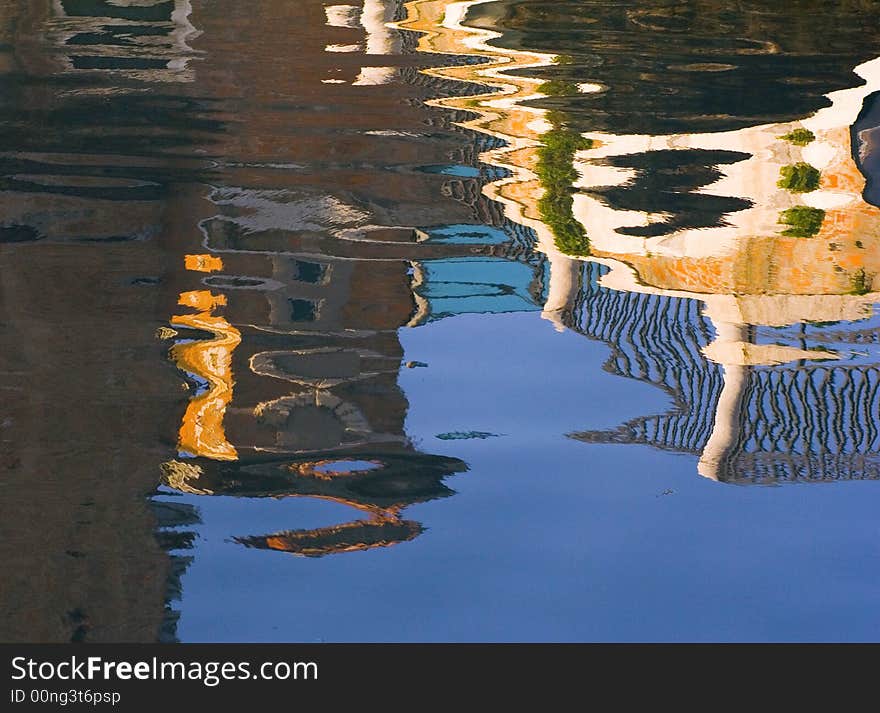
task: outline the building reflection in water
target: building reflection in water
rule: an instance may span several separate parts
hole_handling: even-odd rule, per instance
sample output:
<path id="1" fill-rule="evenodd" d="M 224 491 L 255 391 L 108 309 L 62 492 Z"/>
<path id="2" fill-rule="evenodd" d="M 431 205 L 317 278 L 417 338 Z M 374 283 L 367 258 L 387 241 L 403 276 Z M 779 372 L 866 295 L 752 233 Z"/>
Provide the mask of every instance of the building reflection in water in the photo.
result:
<path id="1" fill-rule="evenodd" d="M 572 28 L 568 4 L 534 10 L 519 2 L 413 3 L 413 26 L 429 31 L 422 40 L 425 51 L 470 50 L 490 60 L 489 65 L 441 70 L 441 75 L 495 84 L 497 93 L 443 101 L 442 105 L 479 107 L 481 116 L 470 124 L 507 140 L 508 145 L 483 157 L 509 169 L 512 176 L 489 188 L 515 219 L 533 228 L 551 266 L 546 317 L 613 347 L 610 371 L 660 386 L 676 400 L 673 413 L 638 418 L 612 431 L 571 434 L 586 442 L 643 444 L 698 455 L 701 476 L 735 482 L 877 478 L 878 472 L 878 364 L 869 347 L 874 343 L 879 214 L 865 185 L 873 154 L 873 101 L 880 83 L 878 48 L 858 36 L 829 40 L 845 47 L 856 74 L 845 89 L 845 70 L 814 72 L 824 50 L 825 32 L 797 34 L 773 15 L 729 37 L 713 26 L 712 10 L 651 9 L 626 3 L 590 6 L 604 20 Z M 736 85 L 760 54 L 768 89 L 733 92 L 716 118 L 706 115 L 706 94 Z M 687 48 L 689 59 L 708 59 L 673 68 L 671 75 L 634 74 L 625 58 L 640 55 L 647 65 L 679 56 L 681 37 L 700 38 L 704 46 Z M 635 110 L 626 87 L 645 94 L 652 111 Z M 566 54 L 542 53 L 544 39 L 568 45 Z M 628 26 L 619 43 L 608 42 L 607 29 L 622 24 Z M 769 86 L 782 82 L 789 100 L 773 96 Z M 650 88 L 652 81 L 670 87 L 669 96 Z M 609 131 L 629 126 L 643 132 L 619 135 Z M 510 48 L 496 29 L 511 29 Z M 841 65 L 837 56 L 824 62 Z"/>
<path id="2" fill-rule="evenodd" d="M 175 494 L 235 496 L 257 506 L 262 498 L 315 498 L 347 506 L 351 519 L 309 530 L 231 533 L 242 546 L 312 556 L 388 547 L 418 537 L 424 526 L 405 516 L 407 507 L 453 494 L 445 479 L 468 468 L 462 460 L 421 452 L 405 433 L 408 400 L 398 384 L 400 369 L 431 367 L 405 359 L 398 331 L 464 312 L 493 313 L 539 309 L 545 287 L 544 257 L 531 251 L 532 232 L 507 217 L 480 189 L 500 172 L 480 166 L 476 155 L 499 142 L 453 124 L 470 114 L 426 106 L 425 99 L 470 88 L 423 74 L 414 66 L 416 35 L 387 26 L 404 15 L 400 2 L 368 0 L 361 6 L 309 7 L 308 23 L 323 10 L 322 29 L 303 41 L 283 89 L 292 103 L 278 110 L 275 79 L 264 76 L 264 63 L 239 62 L 223 76 L 224 86 L 254 87 L 255 94 L 235 117 L 234 143 L 216 163 L 204 216 L 169 285 L 176 287 L 174 312 L 158 334 L 171 342 L 169 357 L 185 377 L 191 393 L 178 434 L 177 457 L 163 464 L 161 506 L 176 502 Z M 185 525 L 163 530 L 172 546 L 186 548 Z M 333 112 L 300 105 L 301 96 L 322 97 Z M 197 47 L 210 57 L 213 33 L 206 27 Z M 309 139 L 290 146 L 287 124 Z M 312 71 L 301 71 L 302 56 L 321 59 Z M 211 88 L 211 74 L 200 74 L 199 89 Z"/>
<path id="3" fill-rule="evenodd" d="M 236 537 L 244 545 L 314 556 L 394 544 L 418 536 L 421 526 L 400 516 L 408 504 L 450 494 L 443 477 L 465 469 L 464 463 L 415 452 L 402 428 L 407 403 L 396 382 L 403 355 L 396 331 L 455 313 L 542 309 L 546 319 L 612 345 L 611 371 L 657 385 L 675 397 L 675 412 L 639 418 L 613 431 L 571 434 L 588 442 L 640 443 L 699 456 L 698 472 L 713 479 L 739 482 L 877 477 L 877 435 L 869 417 L 878 406 L 877 366 L 852 347 L 868 334 L 876 296 L 871 290 L 877 210 L 861 198 L 865 181 L 850 155 L 850 130 L 864 99 L 874 91 L 872 63 L 858 67 L 868 84 L 830 94 L 830 105 L 805 118 L 746 126 L 719 133 L 620 136 L 584 130 L 570 160 L 575 173 L 569 218 L 582 227 L 584 251 L 572 251 L 566 228 L 539 199 L 548 193 L 545 146 L 568 132 L 564 111 L 521 104 L 553 90 L 509 69 L 547 68 L 554 56 L 538 52 L 501 50 L 501 62 L 427 70 L 432 79 L 470 82 L 457 98 L 436 101 L 476 134 L 475 152 L 498 169 L 480 174 L 470 200 L 488 226 L 467 223 L 425 227 L 424 210 L 432 191 L 411 178 L 394 207 L 336 178 L 332 186 L 273 191 L 225 186 L 211 194 L 221 213 L 200 223 L 208 253 L 194 261 L 221 260 L 200 283 L 211 290 L 183 292 L 180 300 L 207 316 L 217 307 L 226 315 L 211 339 L 192 341 L 185 333 L 171 353 L 196 388 L 181 430 L 181 457 L 165 465 L 165 483 L 181 492 L 252 497 L 319 497 L 352 506 L 357 519 L 329 527 Z M 462 4 L 413 3 L 402 27 L 432 31 L 420 40 L 422 50 L 499 58 L 492 33 L 468 28 Z M 392 57 L 413 49 L 388 23 L 401 9 L 368 1 L 364 8 L 327 7 L 327 26 L 364 31 L 354 44 L 328 42 L 325 52 Z M 362 88 L 425 80 L 397 66 L 362 67 L 321 82 Z M 798 185 L 805 165 L 819 172 L 817 186 Z M 426 170 L 468 176 L 468 166 L 437 165 Z M 200 368 L 180 355 L 204 349 Z M 480 82 L 498 85 L 503 95 L 479 89 Z M 586 81 L 578 92 L 602 89 Z M 230 339 L 227 326 L 245 335 Z"/>
<path id="4" fill-rule="evenodd" d="M 309 532 L 240 533 L 241 544 L 312 555 L 393 544 L 417 537 L 423 527 L 401 514 L 408 505 L 452 494 L 443 479 L 467 468 L 457 459 L 421 453 L 405 435 L 406 399 L 396 382 L 403 356 L 397 329 L 440 316 L 431 305 L 462 305 L 501 310 L 532 303 L 526 285 L 514 296 L 490 277 L 464 282 L 448 277 L 449 265 L 497 264 L 499 274 L 533 260 L 520 231 L 480 194 L 472 137 L 453 126 L 454 112 L 426 108 L 423 99 L 444 89 L 420 75 L 412 59 L 413 38 L 376 23 L 377 3 L 366 3 L 355 27 L 329 24 L 323 3 L 274 3 L 263 17 L 246 9 L 184 3 L 71 2 L 11 5 L 15 71 L 4 75 L 10 101 L 3 147 L 2 238 L 11 269 L 3 271 L 4 345 L 12 385 L 25 363 L 42 389 L 4 420 L 3 459 L 18 473 L 48 472 L 39 489 L 29 486 L 3 519 L 10 533 L 26 532 L 37 511 L 50 525 L 44 534 L 46 559 L 69 551 L 53 569 L 57 581 L 36 599 L 26 585 L 6 590 L 3 609 L 24 629 L 4 633 L 11 640 L 142 640 L 175 638 L 174 600 L 179 597 L 199 514 L 167 487 L 152 502 L 152 516 L 141 500 L 160 476 L 180 492 L 332 499 L 351 508 L 351 520 Z M 26 348 L 67 355 L 78 365 L 74 382 L 46 361 L 20 351 Z M 189 386 L 189 398 L 174 388 L 173 369 L 157 370 L 156 354 L 170 341 L 169 357 Z M 10 535 L 4 562 L 35 558 Z M 118 478 L 111 489 L 95 459 L 106 451 Z M 448 276 L 426 297 L 417 290 L 434 271 Z M 55 408 L 58 393 L 92 407 L 81 411 Z M 96 569 L 130 573 L 111 586 L 93 575 Z M 361 43 L 370 53 L 328 51 L 328 47 Z M 23 126 L 11 108 L 27 106 L 34 125 Z M 74 534 L 57 526 L 82 509 Z M 168 560 L 151 540 L 155 519 Z M 278 84 L 277 57 L 283 57 L 288 81 Z M 175 429 L 177 458 L 168 459 L 168 438 Z M 314 27 L 291 54 L 288 43 Z M 398 3 L 383 3 L 383 14 L 401 11 Z M 222 60 L 246 46 L 239 62 Z M 372 72 L 394 63 L 394 74 Z M 176 411 L 183 423 L 168 427 Z"/>
<path id="5" fill-rule="evenodd" d="M 878 365 L 876 350 L 877 198 L 877 151 L 877 55 L 856 7 L 837 31 L 794 32 L 779 12 L 734 30 L 706 4 L 591 3 L 589 19 L 562 3 L 365 0 L 339 6 L 319 2 L 195 3 L 182 0 L 8 2 L 4 86 L 0 243 L 18 246 L 2 276 L 3 388 L 15 389 L 23 363 L 43 390 L 10 411 L 0 455 L 11 473 L 49 473 L 0 518 L 13 534 L 43 516 L 47 553 L 68 550 L 60 566 L 47 554 L 45 593 L 15 584 L 5 591 L 4 610 L 23 623 L 9 639 L 135 640 L 176 637 L 174 610 L 201 516 L 189 495 L 332 500 L 349 509 L 350 519 L 316 528 L 231 533 L 241 546 L 317 557 L 409 542 L 424 530 L 406 508 L 453 494 L 446 480 L 468 468 L 462 460 L 423 452 L 406 434 L 407 399 L 398 383 L 401 369 L 431 367 L 405 358 L 399 331 L 462 313 L 539 312 L 554 325 L 609 344 L 608 371 L 660 387 L 675 399 L 673 412 L 643 416 L 609 431 L 570 434 L 585 442 L 643 444 L 693 455 L 702 476 L 728 482 L 878 478 Z M 34 355 L 58 352 L 82 363 L 75 384 Z M 92 409 L 58 409 L 59 392 Z M 95 571 L 129 573 L 105 586 Z M 2 557 L 15 565 L 23 556 L 18 546 Z M 157 368 L 159 349 L 168 349 L 167 371 Z M 96 462 L 113 468 L 111 489 Z M 175 391 L 174 373 L 184 376 L 187 392 Z M 78 516 L 73 535 L 57 527 Z M 34 634 L 34 611 L 47 626 Z M 151 491 L 151 520 L 141 499 Z"/>

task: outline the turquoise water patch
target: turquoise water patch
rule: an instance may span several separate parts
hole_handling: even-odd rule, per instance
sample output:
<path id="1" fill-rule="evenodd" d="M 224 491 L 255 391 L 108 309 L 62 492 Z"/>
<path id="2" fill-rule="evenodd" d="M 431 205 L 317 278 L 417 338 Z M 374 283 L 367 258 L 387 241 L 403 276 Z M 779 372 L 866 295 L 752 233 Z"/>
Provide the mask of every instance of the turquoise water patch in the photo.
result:
<path id="1" fill-rule="evenodd" d="M 429 236 L 428 241 L 432 243 L 445 244 L 458 244 L 465 245 L 469 244 L 490 245 L 502 244 L 510 240 L 509 236 L 499 229 L 488 225 L 466 224 L 453 224 L 424 230 Z"/>

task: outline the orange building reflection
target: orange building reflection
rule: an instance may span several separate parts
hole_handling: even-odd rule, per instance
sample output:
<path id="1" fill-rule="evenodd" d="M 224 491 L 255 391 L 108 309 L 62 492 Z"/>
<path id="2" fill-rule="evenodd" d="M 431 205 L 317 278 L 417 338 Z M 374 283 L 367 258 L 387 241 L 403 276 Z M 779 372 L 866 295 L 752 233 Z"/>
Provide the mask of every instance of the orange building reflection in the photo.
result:
<path id="1" fill-rule="evenodd" d="M 873 409 L 874 364 L 862 364 L 853 340 L 861 340 L 880 298 L 875 282 L 880 266 L 880 210 L 864 200 L 865 180 L 855 161 L 866 149 L 851 129 L 865 100 L 880 88 L 880 58 L 865 62 L 854 68 L 862 84 L 827 94 L 827 105 L 801 120 L 707 133 L 656 135 L 616 135 L 606 132 L 575 133 L 565 128 L 565 113 L 543 110 L 533 102 L 558 89 L 519 70 L 547 69 L 564 56 L 506 48 L 499 32 L 465 22 L 469 12 L 486 2 L 412 2 L 405 26 L 424 32 L 419 47 L 428 53 L 470 52 L 486 63 L 430 70 L 440 76 L 490 85 L 492 92 L 438 100 L 438 105 L 472 109 L 479 115 L 465 124 L 504 139 L 507 145 L 483 153 L 482 159 L 509 170 L 509 175 L 483 189 L 503 204 L 508 216 L 536 231 L 538 249 L 546 254 L 552 270 L 543 314 L 560 328 L 584 329 L 573 321 L 573 309 L 592 325 L 590 335 L 616 331 L 596 320 L 607 291 L 620 293 L 615 319 L 632 320 L 618 332 L 662 333 L 667 328 L 697 336 L 705 325 L 715 334 L 709 343 L 695 342 L 695 350 L 676 348 L 677 358 L 697 361 L 669 368 L 662 343 L 644 342 L 632 358 L 656 365 L 658 384 L 694 412 L 668 415 L 666 431 L 642 433 L 652 419 L 645 417 L 608 434 L 572 434 L 587 441 L 642 442 L 696 452 L 700 474 L 716 480 L 737 480 L 754 469 L 795 477 L 844 477 L 850 462 L 852 474 L 873 477 L 876 443 L 866 441 L 861 423 L 848 423 L 841 438 L 833 436 L 844 407 L 835 405 L 834 383 L 867 383 L 852 393 L 854 411 Z M 670 188 L 667 207 L 656 193 L 657 169 L 646 168 L 648 156 L 669 174 L 685 177 L 683 161 L 707 160 L 705 177 L 691 188 Z M 720 211 L 716 220 L 691 226 L 669 206 L 689 189 L 691 197 L 716 202 Z M 812 340 L 758 340 L 762 329 L 782 330 L 831 323 L 845 328 L 811 328 Z M 693 327 L 665 325 L 663 314 L 690 300 L 699 306 Z M 676 371 L 704 380 L 706 386 L 692 394 L 685 383 L 670 380 Z M 606 91 L 600 84 L 564 86 L 564 96 Z M 690 441 L 672 437 L 672 423 L 689 420 Z M 564 200 L 557 200 L 553 215 L 542 201 L 548 194 L 555 200 L 570 195 L 567 217 Z M 626 313 L 637 304 L 626 295 L 645 295 L 640 307 L 656 313 Z M 778 374 L 780 393 L 772 394 L 765 371 Z M 487 15 L 501 21 L 505 7 L 494 3 Z M 721 367 L 719 391 L 708 388 L 717 366 Z M 780 430 L 794 431 L 781 440 L 758 435 Z M 813 380 L 822 385 L 818 392 L 800 389 Z M 796 423 L 773 425 L 783 412 Z M 615 350 L 627 354 L 632 346 L 611 342 Z M 570 175 L 568 185 L 554 185 L 555 177 Z M 568 140 L 569 154 L 554 147 Z M 774 402 L 774 416 L 761 403 Z"/>

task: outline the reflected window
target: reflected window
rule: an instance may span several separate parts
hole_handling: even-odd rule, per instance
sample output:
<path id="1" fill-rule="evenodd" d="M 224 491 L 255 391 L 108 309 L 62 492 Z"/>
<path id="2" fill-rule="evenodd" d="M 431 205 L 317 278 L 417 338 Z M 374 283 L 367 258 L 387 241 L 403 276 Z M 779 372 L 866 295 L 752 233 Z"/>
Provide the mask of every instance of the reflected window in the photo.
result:
<path id="1" fill-rule="evenodd" d="M 317 284 L 323 282 L 326 272 L 326 266 L 319 263 L 298 260 L 294 260 L 294 271 L 297 280 L 312 284 Z"/>
<path id="2" fill-rule="evenodd" d="M 112 3 L 108 0 L 61 0 L 61 5 L 66 15 L 73 17 L 107 17 L 142 22 L 171 22 L 175 5 L 173 0 L 161 0 L 153 4 L 123 5 Z"/>
<path id="3" fill-rule="evenodd" d="M 289 299 L 290 311 L 290 319 L 294 322 L 302 322 L 315 321 L 317 314 L 317 307 L 316 303 L 310 300 L 302 299 L 294 299 Z"/>

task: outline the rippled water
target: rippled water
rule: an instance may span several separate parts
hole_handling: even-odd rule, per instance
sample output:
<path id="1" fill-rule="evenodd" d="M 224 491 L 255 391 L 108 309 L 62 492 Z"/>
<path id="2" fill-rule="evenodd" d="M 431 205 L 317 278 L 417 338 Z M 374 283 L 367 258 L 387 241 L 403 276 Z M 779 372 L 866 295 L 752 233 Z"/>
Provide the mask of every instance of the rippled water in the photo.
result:
<path id="1" fill-rule="evenodd" d="M 880 41 L 871 30 L 878 2 L 668 2 L 368 0 L 345 6 L 312 0 L 243 3 L 178 0 L 10 0 L 0 3 L 0 390 L 0 557 L 10 575 L 0 590 L 0 640 L 125 641 L 874 640 L 880 463 L 878 317 Z"/>

